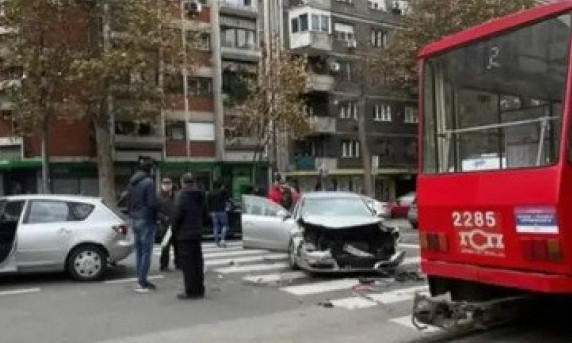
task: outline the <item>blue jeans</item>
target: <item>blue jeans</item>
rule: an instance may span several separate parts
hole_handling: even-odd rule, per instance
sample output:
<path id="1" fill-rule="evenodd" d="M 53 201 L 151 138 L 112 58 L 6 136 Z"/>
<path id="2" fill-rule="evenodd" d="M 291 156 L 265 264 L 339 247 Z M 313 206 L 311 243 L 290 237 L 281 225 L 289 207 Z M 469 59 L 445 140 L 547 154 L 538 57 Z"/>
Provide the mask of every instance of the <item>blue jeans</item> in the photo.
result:
<path id="1" fill-rule="evenodd" d="M 151 258 L 153 250 L 153 245 L 156 227 L 156 225 L 140 219 L 135 219 L 133 222 L 133 228 L 135 239 L 136 265 L 137 275 L 139 285 L 145 286 L 148 281 L 147 279 L 151 264 Z"/>
<path id="2" fill-rule="evenodd" d="M 221 212 L 211 212 L 211 216 L 213 224 L 213 229 L 214 239 L 216 243 L 225 242 L 228 229 L 228 217 L 227 212 L 223 211 Z"/>

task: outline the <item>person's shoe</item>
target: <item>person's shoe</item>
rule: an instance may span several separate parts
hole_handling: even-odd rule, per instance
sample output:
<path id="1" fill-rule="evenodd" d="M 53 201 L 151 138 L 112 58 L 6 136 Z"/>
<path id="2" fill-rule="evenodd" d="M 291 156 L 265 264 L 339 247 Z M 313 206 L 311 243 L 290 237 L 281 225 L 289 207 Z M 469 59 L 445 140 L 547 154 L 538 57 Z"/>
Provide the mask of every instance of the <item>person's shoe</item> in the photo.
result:
<path id="1" fill-rule="evenodd" d="M 149 289 L 147 286 L 143 286 L 139 284 L 138 283 L 134 290 L 137 294 L 138 293 L 142 294 L 149 293 L 150 290 Z"/>
<path id="2" fill-rule="evenodd" d="M 204 294 L 188 294 L 184 292 L 177 294 L 177 298 L 180 300 L 191 300 L 200 299 L 204 298 Z"/>
<path id="3" fill-rule="evenodd" d="M 150 290 L 155 290 L 158 288 L 152 283 L 147 281 L 145 285 L 146 288 Z"/>

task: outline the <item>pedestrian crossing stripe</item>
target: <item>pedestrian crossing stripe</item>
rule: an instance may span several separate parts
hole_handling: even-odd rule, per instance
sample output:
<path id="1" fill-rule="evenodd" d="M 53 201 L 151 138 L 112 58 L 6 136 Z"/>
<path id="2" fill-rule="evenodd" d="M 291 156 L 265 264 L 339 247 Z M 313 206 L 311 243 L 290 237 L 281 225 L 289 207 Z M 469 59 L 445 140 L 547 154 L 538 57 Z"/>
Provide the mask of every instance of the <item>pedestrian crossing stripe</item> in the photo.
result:
<path id="1" fill-rule="evenodd" d="M 240 257 L 227 259 L 222 259 L 206 260 L 204 264 L 210 267 L 217 266 L 225 266 L 233 264 L 238 265 L 244 263 L 267 262 L 287 260 L 288 255 L 283 253 L 274 253 L 272 254 L 265 254 L 257 256 L 244 257 Z M 263 266 L 263 264 L 250 265 L 253 266 Z M 222 273 L 221 269 L 216 269 L 215 271 Z M 251 269 L 253 270 L 248 271 L 255 271 L 255 269 Z"/>
<path id="2" fill-rule="evenodd" d="M 276 270 L 285 269 L 289 267 L 289 263 L 274 263 L 272 264 L 258 264 L 238 266 L 234 266 L 223 268 L 216 269 L 215 272 L 223 274 L 228 274 L 245 273 L 263 271 Z"/>
<path id="3" fill-rule="evenodd" d="M 222 257 L 227 257 L 225 258 L 231 257 L 242 256 L 253 255 L 257 255 L 261 254 L 268 253 L 268 250 L 254 249 L 241 249 L 239 250 L 233 251 L 229 251 L 219 252 L 221 251 L 204 253 L 203 256 L 205 260 L 208 259 L 212 259 Z"/>
<path id="4" fill-rule="evenodd" d="M 300 296 L 304 296 L 323 293 L 342 290 L 349 289 L 354 286 L 359 284 L 359 279 L 342 279 L 340 280 L 336 280 L 317 282 L 309 284 L 300 285 L 284 287 L 280 289 L 280 290 L 290 294 Z"/>

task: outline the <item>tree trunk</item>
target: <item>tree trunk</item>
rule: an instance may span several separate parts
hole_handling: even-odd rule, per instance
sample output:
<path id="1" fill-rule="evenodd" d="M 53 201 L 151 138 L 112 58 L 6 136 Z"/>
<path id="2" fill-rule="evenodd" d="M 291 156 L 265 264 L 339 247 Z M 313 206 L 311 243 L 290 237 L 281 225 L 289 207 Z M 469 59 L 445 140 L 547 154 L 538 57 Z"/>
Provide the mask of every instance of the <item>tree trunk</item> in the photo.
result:
<path id="1" fill-rule="evenodd" d="M 117 203 L 115 192 L 115 181 L 114 166 L 112 156 L 112 149 L 110 128 L 106 116 L 105 119 L 99 119 L 97 115 L 94 119 L 94 124 L 96 141 L 98 172 L 99 191 L 100 195 L 109 206 L 116 207 Z"/>
<path id="2" fill-rule="evenodd" d="M 364 94 L 361 94 L 359 100 L 358 131 L 358 136 L 359 140 L 363 166 L 364 174 L 364 194 L 370 197 L 374 197 L 373 181 L 372 170 L 372 160 L 367 139 L 365 118 L 366 116 L 366 99 Z"/>
<path id="3" fill-rule="evenodd" d="M 50 134 L 49 130 L 50 118 L 48 115 L 45 115 L 42 122 L 42 143 L 41 147 L 42 163 L 42 193 L 47 194 L 51 193 L 50 180 L 50 165 L 49 150 Z"/>

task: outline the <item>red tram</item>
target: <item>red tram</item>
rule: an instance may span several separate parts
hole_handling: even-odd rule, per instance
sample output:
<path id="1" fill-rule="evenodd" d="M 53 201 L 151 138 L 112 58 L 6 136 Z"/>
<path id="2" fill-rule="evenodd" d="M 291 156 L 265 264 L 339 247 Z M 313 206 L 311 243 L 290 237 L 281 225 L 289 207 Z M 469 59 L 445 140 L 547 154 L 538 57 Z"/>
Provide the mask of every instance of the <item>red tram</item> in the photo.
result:
<path id="1" fill-rule="evenodd" d="M 572 81 L 571 40 L 572 0 L 538 7 L 485 23 L 426 46 L 420 51 L 420 174 L 418 178 L 418 203 L 422 271 L 427 274 L 432 295 L 449 293 L 453 301 L 485 301 L 497 296 L 525 293 L 558 294 L 572 294 Z"/>

